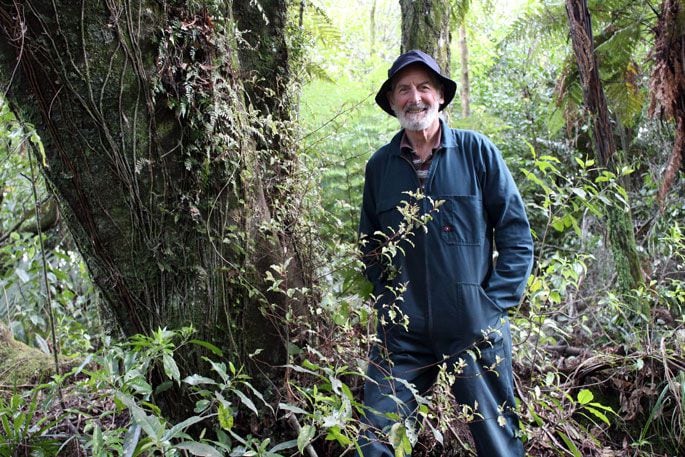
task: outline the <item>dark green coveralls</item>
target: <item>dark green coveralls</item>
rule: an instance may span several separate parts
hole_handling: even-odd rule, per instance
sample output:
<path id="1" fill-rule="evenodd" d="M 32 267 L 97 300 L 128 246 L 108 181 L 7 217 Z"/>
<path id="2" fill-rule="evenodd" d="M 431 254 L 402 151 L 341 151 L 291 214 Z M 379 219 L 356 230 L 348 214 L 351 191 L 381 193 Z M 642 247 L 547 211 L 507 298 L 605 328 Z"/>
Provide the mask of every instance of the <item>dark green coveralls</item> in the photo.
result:
<path id="1" fill-rule="evenodd" d="M 375 153 L 367 163 L 360 228 L 367 277 L 373 284 L 379 318 L 378 329 L 379 344 L 372 349 L 363 400 L 368 409 L 365 420 L 369 427 L 359 443 L 365 457 L 394 456 L 387 442 L 386 433 L 393 422 L 386 413 L 396 413 L 410 418 L 416 409 L 415 397 L 406 385 L 392 378 L 399 378 L 415 385 L 419 393 L 425 393 L 435 382 L 439 365 L 446 362 L 450 368 L 461 358 L 467 365 L 451 389 L 458 403 L 472 407 L 478 415 L 469 423 L 480 457 L 523 456 L 522 442 L 516 437 L 518 420 L 514 412 L 513 378 L 511 364 L 511 340 L 506 310 L 519 303 L 532 267 L 533 245 L 524 206 L 512 177 L 496 147 L 485 137 L 475 132 L 451 129 L 441 120 L 441 147 L 435 151 L 423 189 L 425 195 L 444 202 L 423 229 L 415 230 L 410 242 L 400 243 L 406 254 L 397 253 L 389 267 L 378 254 L 383 241 L 376 231 L 392 234 L 404 219 L 397 209 L 403 201 L 411 201 L 407 191 L 416 191 L 420 184 L 413 166 L 400 152 L 401 130 L 390 142 Z M 408 317 L 408 328 L 393 322 L 393 307 Z M 417 202 L 423 214 L 431 210 L 431 202 L 425 197 Z M 407 285 L 399 300 L 391 290 Z M 493 262 L 493 246 L 498 250 L 498 258 Z M 480 355 L 476 361 L 469 353 Z M 475 346 L 479 350 L 465 352 Z"/>

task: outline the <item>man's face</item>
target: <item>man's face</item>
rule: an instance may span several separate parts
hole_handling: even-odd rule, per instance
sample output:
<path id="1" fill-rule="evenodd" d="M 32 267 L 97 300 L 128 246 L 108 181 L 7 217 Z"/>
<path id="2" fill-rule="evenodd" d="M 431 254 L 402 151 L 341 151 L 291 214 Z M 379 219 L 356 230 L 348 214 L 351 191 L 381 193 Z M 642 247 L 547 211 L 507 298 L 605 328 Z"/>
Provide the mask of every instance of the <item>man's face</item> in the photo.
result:
<path id="1" fill-rule="evenodd" d="M 411 65 L 400 72 L 394 79 L 393 89 L 388 94 L 388 100 L 402 127 L 408 130 L 417 131 L 425 130 L 438 123 L 438 113 L 440 105 L 444 102 L 444 98 L 442 88 L 438 86 L 432 74 L 421 65 Z"/>

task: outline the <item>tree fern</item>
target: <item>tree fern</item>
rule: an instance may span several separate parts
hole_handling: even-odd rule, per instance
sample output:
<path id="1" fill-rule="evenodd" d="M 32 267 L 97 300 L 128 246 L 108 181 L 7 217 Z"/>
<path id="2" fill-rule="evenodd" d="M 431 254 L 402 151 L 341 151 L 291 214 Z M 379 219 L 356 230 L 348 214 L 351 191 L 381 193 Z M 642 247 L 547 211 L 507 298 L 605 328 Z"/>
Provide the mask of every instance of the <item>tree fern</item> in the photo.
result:
<path id="1" fill-rule="evenodd" d="M 595 46 L 601 78 L 604 83 L 610 110 L 625 126 L 632 127 L 643 110 L 645 100 L 645 88 L 640 86 L 640 74 L 642 70 L 638 62 L 644 61 L 648 32 L 655 19 L 654 13 L 648 5 L 630 0 L 596 0 L 588 2 L 591 13 Z M 536 52 L 568 39 L 568 27 L 564 1 L 544 1 L 538 6 L 532 7 L 518 20 L 514 23 L 509 39 L 522 40 L 530 40 L 531 30 L 543 45 L 531 50 Z M 550 108 L 553 117 L 550 121 L 550 127 L 558 128 L 562 125 L 559 121 L 559 112 L 564 113 L 567 123 L 578 121 L 576 111 L 582 98 L 578 83 L 578 75 L 575 60 L 569 49 L 568 54 L 564 61 L 556 87 L 554 104 Z"/>

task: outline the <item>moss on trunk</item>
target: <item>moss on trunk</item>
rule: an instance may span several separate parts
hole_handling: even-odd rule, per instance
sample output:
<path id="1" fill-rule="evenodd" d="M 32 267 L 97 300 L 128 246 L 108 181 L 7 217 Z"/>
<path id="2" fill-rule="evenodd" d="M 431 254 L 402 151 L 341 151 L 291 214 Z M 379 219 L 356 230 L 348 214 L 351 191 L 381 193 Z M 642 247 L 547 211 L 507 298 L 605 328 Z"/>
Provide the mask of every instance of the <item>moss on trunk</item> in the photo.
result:
<path id="1" fill-rule="evenodd" d="M 401 51 L 405 52 L 412 49 L 419 49 L 433 56 L 446 76 L 450 76 L 450 60 L 451 56 L 450 47 L 451 40 L 450 19 L 451 6 L 449 0 L 400 0 L 402 15 L 402 40 Z"/>
<path id="2" fill-rule="evenodd" d="M 13 339 L 11 333 L 0 323 L 0 359 L 2 363 L 0 367 L 0 385 L 9 387 L 14 386 L 20 386 L 40 382 L 49 378 L 54 372 L 54 364 L 51 356 L 17 341 Z"/>

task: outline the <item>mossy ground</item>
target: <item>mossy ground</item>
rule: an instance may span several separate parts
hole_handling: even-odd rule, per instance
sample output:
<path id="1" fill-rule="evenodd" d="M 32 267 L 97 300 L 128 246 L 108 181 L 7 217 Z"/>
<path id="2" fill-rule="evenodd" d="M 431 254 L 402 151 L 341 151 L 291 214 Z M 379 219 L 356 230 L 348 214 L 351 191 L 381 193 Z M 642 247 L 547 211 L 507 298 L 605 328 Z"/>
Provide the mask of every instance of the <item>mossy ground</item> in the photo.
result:
<path id="1" fill-rule="evenodd" d="M 0 326 L 0 366 L 0 385 L 9 386 L 21 386 L 39 382 L 47 378 L 54 373 L 54 361 L 51 356 L 17 341 L 13 339 L 11 333 L 5 328 Z"/>

